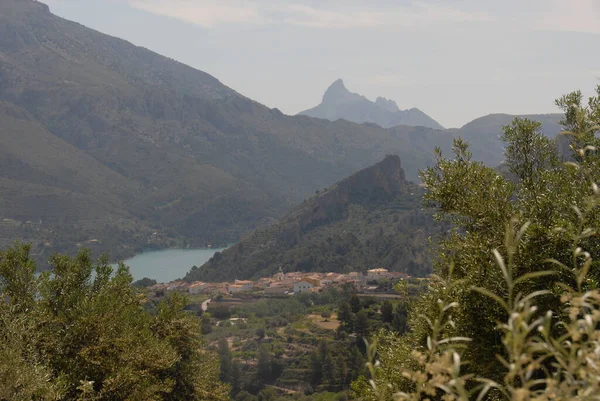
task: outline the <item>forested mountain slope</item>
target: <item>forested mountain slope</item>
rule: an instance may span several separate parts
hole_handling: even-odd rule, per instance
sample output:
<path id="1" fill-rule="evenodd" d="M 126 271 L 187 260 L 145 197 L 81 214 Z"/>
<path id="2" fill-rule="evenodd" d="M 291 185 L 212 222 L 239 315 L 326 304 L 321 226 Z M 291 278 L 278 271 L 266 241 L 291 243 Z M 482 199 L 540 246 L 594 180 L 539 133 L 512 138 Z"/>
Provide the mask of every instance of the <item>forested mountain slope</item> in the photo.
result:
<path id="1" fill-rule="evenodd" d="M 202 267 L 193 268 L 185 280 L 221 280 L 264 277 L 272 275 L 281 267 L 285 271 L 302 271 L 339 272 L 362 271 L 377 267 L 384 267 L 394 271 L 401 271 L 413 275 L 422 276 L 430 272 L 432 248 L 427 237 L 443 232 L 446 226 L 440 223 L 435 223 L 430 212 L 421 208 L 422 189 L 406 180 L 399 156 L 387 156 L 383 161 L 360 171 L 328 188 L 294 208 L 278 223 L 255 231 L 239 243 L 216 255 Z"/>

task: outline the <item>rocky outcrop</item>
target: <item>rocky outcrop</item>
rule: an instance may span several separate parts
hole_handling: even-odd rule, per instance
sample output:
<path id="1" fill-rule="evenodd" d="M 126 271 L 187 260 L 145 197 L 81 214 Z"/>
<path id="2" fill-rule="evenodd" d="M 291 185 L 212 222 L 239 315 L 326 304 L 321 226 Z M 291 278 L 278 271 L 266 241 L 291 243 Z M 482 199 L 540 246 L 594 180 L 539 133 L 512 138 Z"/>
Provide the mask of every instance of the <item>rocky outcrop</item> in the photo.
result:
<path id="1" fill-rule="evenodd" d="M 424 251 L 427 245 L 425 239 L 430 233 L 434 223 L 429 213 L 421 211 L 420 188 L 407 180 L 399 157 L 391 154 L 376 164 L 362 170 L 339 182 L 296 207 L 279 222 L 268 227 L 259 229 L 202 266 L 192 269 L 186 277 L 187 281 L 260 277 L 271 275 L 281 267 L 288 271 L 342 271 L 359 270 L 374 264 L 411 274 L 423 274 L 429 271 L 430 264 Z"/>
<path id="2" fill-rule="evenodd" d="M 401 194 L 408 184 L 399 156 L 389 155 L 382 161 L 370 167 L 364 169 L 341 181 L 298 207 L 282 220 L 283 225 L 294 223 L 302 231 L 346 217 L 349 205 L 353 203 L 367 205 L 375 205 L 387 202 Z"/>
<path id="3" fill-rule="evenodd" d="M 328 119 L 332 121 L 343 119 L 358 123 L 373 123 L 385 128 L 401 125 L 414 126 L 422 126 L 437 129 L 444 129 L 441 125 L 417 108 L 406 110 L 400 110 L 395 102 L 379 96 L 374 103 L 360 94 L 350 92 L 345 86 L 342 80 L 338 79 L 326 90 L 321 104 L 311 109 L 304 111 L 298 114 L 319 118 Z"/>
<path id="4" fill-rule="evenodd" d="M 390 99 L 387 99 L 383 97 L 378 97 L 375 102 L 377 105 L 391 112 L 399 112 L 400 110 L 397 105 L 396 102 Z"/>

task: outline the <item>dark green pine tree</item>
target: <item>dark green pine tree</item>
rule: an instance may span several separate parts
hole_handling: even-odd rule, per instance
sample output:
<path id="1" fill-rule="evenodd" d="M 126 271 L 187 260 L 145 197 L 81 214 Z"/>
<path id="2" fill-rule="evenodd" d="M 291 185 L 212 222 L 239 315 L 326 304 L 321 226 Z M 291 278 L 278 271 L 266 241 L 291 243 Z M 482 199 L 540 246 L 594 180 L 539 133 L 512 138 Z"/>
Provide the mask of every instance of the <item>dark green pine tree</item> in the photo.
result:
<path id="1" fill-rule="evenodd" d="M 396 305 L 394 310 L 392 322 L 392 329 L 398 333 L 402 334 L 406 332 L 408 328 L 407 323 L 408 315 L 408 311 L 405 303 L 400 303 Z"/>
<path id="2" fill-rule="evenodd" d="M 357 313 L 362 309 L 360 299 L 355 293 L 350 299 L 350 307 L 353 313 Z"/>
<path id="3" fill-rule="evenodd" d="M 257 380 L 261 383 L 268 383 L 271 379 L 271 372 L 272 374 L 271 363 L 272 356 L 268 347 L 264 344 L 259 347 L 258 355 L 257 368 Z"/>
<path id="4" fill-rule="evenodd" d="M 369 324 L 370 324 L 367 312 L 364 309 L 359 311 L 356 315 L 355 320 L 355 331 L 356 335 L 360 338 L 368 338 L 370 333 L 370 329 Z"/>
<path id="5" fill-rule="evenodd" d="M 385 301 L 384 301 L 381 307 L 381 313 L 382 321 L 386 323 L 391 323 L 394 315 L 394 307 L 391 301 L 387 300 Z"/>
<path id="6" fill-rule="evenodd" d="M 354 316 L 350 306 L 348 302 L 342 302 L 342 303 L 339 308 L 338 313 L 338 320 L 343 323 L 344 326 L 349 328 L 352 329 L 353 325 Z"/>
<path id="7" fill-rule="evenodd" d="M 233 360 L 231 367 L 230 379 L 231 391 L 231 395 L 234 396 L 240 392 L 242 388 L 242 368 L 240 362 L 236 360 Z"/>
<path id="8" fill-rule="evenodd" d="M 311 386 L 314 388 L 321 383 L 322 378 L 323 374 L 323 361 L 319 352 L 317 349 L 316 349 L 311 352 Z"/>
<path id="9" fill-rule="evenodd" d="M 221 337 L 218 342 L 218 351 L 220 362 L 220 380 L 224 382 L 231 383 L 232 375 L 232 354 L 227 340 L 225 337 Z"/>

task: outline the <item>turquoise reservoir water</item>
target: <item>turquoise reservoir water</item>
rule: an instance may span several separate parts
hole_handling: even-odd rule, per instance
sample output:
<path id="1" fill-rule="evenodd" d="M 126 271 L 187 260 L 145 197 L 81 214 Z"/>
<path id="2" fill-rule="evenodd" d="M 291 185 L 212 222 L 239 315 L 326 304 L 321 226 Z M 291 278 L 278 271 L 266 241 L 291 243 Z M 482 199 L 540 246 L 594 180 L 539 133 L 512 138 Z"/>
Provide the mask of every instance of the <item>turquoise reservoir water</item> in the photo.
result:
<path id="1" fill-rule="evenodd" d="M 194 266 L 200 266 L 210 259 L 216 253 L 224 249 L 168 249 L 170 250 L 151 251 L 145 252 L 123 261 L 129 267 L 135 281 L 145 277 L 154 279 L 158 282 L 169 282 L 183 277 Z"/>

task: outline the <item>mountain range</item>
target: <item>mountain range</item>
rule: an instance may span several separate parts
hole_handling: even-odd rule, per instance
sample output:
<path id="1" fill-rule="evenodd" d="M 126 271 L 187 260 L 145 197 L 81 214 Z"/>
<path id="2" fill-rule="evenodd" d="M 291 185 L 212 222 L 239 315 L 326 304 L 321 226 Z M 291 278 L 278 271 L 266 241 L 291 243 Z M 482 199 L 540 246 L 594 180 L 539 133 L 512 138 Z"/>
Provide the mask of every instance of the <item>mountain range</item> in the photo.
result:
<path id="1" fill-rule="evenodd" d="M 400 110 L 394 101 L 379 96 L 374 103 L 360 94 L 350 92 L 345 86 L 342 80 L 338 78 L 324 93 L 322 101 L 318 106 L 304 111 L 298 114 L 318 118 L 327 119 L 333 121 L 340 119 L 358 123 L 373 123 L 385 128 L 389 128 L 397 125 L 420 126 L 436 129 L 444 129 L 441 125 L 419 109 Z"/>
<path id="2" fill-rule="evenodd" d="M 474 158 L 495 166 L 502 161 L 502 146 L 498 138 L 502 124 L 508 123 L 512 116 L 488 116 L 457 130 L 438 130 L 421 126 L 397 126 L 387 129 L 372 123 L 359 124 L 344 120 L 331 121 L 303 116 L 288 116 L 275 109 L 270 109 L 236 92 L 210 75 L 153 52 L 53 15 L 45 4 L 32 0 L 1 0 L 0 5 L 0 248 L 18 238 L 33 243 L 33 253 L 42 262 L 54 251 L 73 253 L 85 245 L 95 252 L 107 252 L 114 261 L 148 248 L 232 243 L 254 229 L 276 222 L 294 205 L 335 182 L 382 159 L 386 154 L 399 154 L 408 180 L 418 180 L 418 171 L 433 162 L 433 148 L 438 146 L 448 153 L 453 139 L 461 135 L 472 141 Z M 558 132 L 558 115 L 539 116 L 550 136 Z M 379 100 L 379 107 L 393 108 L 389 102 Z"/>

